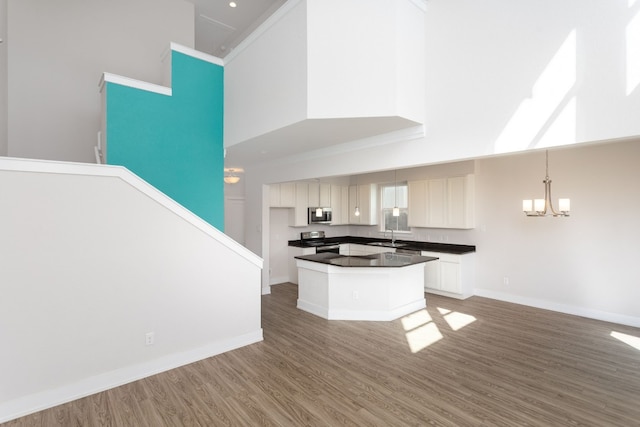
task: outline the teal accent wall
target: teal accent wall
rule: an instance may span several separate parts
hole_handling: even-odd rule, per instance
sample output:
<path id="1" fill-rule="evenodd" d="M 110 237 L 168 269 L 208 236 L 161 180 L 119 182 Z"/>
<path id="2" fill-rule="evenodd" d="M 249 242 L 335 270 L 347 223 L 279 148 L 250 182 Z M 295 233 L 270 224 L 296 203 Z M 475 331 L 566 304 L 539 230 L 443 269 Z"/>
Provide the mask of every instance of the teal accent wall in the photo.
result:
<path id="1" fill-rule="evenodd" d="M 194 213 L 220 230 L 224 230 L 223 84 L 224 72 L 223 67 L 172 50 L 171 62 L 172 70 L 172 97 L 108 82 L 106 86 L 106 156 L 108 164 L 124 166 Z"/>

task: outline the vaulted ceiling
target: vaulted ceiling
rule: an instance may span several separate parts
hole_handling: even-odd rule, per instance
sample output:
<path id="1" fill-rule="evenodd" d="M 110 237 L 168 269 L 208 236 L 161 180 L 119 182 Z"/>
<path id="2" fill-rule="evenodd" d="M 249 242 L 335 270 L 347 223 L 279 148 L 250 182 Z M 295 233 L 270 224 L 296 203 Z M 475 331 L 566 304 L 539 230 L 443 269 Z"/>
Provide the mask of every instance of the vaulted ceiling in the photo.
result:
<path id="1" fill-rule="evenodd" d="M 236 0 L 232 2 L 228 0 L 188 0 L 195 4 L 195 49 L 222 58 L 226 55 L 281 6 L 287 1 L 285 0 Z M 234 3 L 236 7 L 231 7 L 229 3 Z"/>

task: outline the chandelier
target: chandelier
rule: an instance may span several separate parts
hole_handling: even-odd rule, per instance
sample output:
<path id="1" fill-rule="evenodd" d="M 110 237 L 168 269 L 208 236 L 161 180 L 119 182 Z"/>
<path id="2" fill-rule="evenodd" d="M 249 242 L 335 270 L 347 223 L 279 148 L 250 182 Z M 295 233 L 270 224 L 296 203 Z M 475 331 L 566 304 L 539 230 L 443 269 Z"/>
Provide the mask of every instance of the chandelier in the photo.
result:
<path id="1" fill-rule="evenodd" d="M 548 150 L 546 150 L 546 175 L 543 181 L 545 188 L 545 194 L 544 199 L 529 199 L 523 200 L 522 209 L 527 216 L 534 217 L 552 216 L 557 217 L 568 217 L 570 209 L 570 198 L 559 199 L 559 211 L 556 211 L 553 206 L 551 196 L 551 179 L 549 178 L 548 167 Z"/>
<path id="2" fill-rule="evenodd" d="M 228 184 L 235 184 L 239 182 L 240 181 L 240 177 L 235 173 L 243 171 L 241 169 L 227 168 L 224 169 L 224 170 L 225 173 L 224 178 L 224 182 Z"/>

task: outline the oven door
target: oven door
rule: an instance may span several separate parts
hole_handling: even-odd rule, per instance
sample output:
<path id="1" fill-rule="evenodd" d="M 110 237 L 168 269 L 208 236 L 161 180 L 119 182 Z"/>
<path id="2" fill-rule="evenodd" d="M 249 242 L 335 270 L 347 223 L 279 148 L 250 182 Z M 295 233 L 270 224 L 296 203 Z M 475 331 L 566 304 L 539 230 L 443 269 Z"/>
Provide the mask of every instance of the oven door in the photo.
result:
<path id="1" fill-rule="evenodd" d="M 316 247 L 316 253 L 334 253 L 339 254 L 340 252 L 340 246 L 338 245 L 332 245 L 330 246 L 320 246 Z"/>

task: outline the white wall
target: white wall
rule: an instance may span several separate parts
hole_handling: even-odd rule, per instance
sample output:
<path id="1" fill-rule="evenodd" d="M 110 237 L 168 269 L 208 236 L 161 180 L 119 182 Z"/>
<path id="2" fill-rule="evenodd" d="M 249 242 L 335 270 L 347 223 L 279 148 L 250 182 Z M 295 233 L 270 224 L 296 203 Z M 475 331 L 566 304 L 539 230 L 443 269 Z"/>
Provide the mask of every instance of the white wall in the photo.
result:
<path id="1" fill-rule="evenodd" d="M 99 0 L 88 2 L 80 0 L 62 0 L 53 2 L 45 0 L 9 0 L 8 11 L 9 29 L 8 156 L 19 157 L 94 162 L 93 148 L 100 125 L 100 101 L 97 84 L 105 71 L 161 85 L 163 70 L 160 57 L 172 41 L 191 48 L 194 44 L 194 4 L 183 0 Z"/>
<path id="2" fill-rule="evenodd" d="M 272 158 L 292 150 L 301 151 L 416 125 L 424 118 L 424 29 L 423 10 L 414 1 L 355 0 L 345 1 L 327 0 L 290 0 L 256 31 L 225 58 L 225 146 L 229 148 L 230 159 L 244 161 L 247 152 L 263 152 Z"/>
<path id="3" fill-rule="evenodd" d="M 7 0 L 0 0 L 0 38 L 3 42 L 0 42 L 0 156 L 6 156 L 8 152 L 8 132 L 7 134 L 8 106 L 7 94 L 8 88 L 8 65 L 7 32 Z"/>
<path id="4" fill-rule="evenodd" d="M 265 30 L 258 37 L 252 36 L 225 58 L 225 146 L 230 146 L 254 137 L 297 122 L 306 119 L 307 58 L 306 53 L 306 1 L 292 1 L 282 7 L 290 11 L 286 14 L 275 14 L 264 26 Z M 274 100 L 278 101 L 278 108 L 274 108 Z M 278 25 L 266 25 L 273 21 Z"/>
<path id="5" fill-rule="evenodd" d="M 261 259 L 124 169 L 116 167 L 0 159 L 0 269 L 0 343 L 0 422 L 261 340 L 260 275 Z M 145 335 L 149 332 L 155 332 L 155 345 L 145 347 Z"/>
<path id="6" fill-rule="evenodd" d="M 637 163 L 640 158 L 640 139 L 615 143 L 549 151 L 549 170 L 555 207 L 559 197 L 571 198 L 571 216 L 567 218 L 528 218 L 521 211 L 521 200 L 544 197 L 545 151 L 477 161 L 476 174 L 477 225 L 476 292 L 482 295 L 617 322 L 640 326 L 640 271 L 638 242 L 640 238 L 637 215 L 640 205 L 640 170 Z"/>
<path id="7" fill-rule="evenodd" d="M 245 237 L 246 233 L 244 221 L 245 215 L 245 179 L 241 174 L 239 183 L 233 184 L 224 183 L 224 205 L 225 209 L 224 228 L 226 234 L 244 246 L 246 244 Z"/>
<path id="8" fill-rule="evenodd" d="M 427 106 L 428 140 L 436 142 L 433 155 L 440 158 L 456 158 L 461 154 L 474 156 L 551 145 L 563 145 L 579 142 L 612 139 L 640 134 L 640 122 L 634 118 L 640 108 L 640 89 L 634 84 L 634 90 L 627 93 L 627 84 L 638 80 L 640 69 L 627 68 L 640 57 L 639 17 L 640 3 L 625 0 L 593 1 L 570 0 L 559 2 L 553 0 L 527 1 L 490 0 L 482 2 L 471 0 L 435 0 L 429 2 L 427 17 Z"/>
<path id="9" fill-rule="evenodd" d="M 289 259 L 288 254 L 288 240 L 294 240 L 289 238 L 292 227 L 288 227 L 289 209 L 279 208 L 272 208 L 270 211 L 270 231 L 269 250 L 271 262 L 269 264 L 269 285 L 285 282 L 289 281 L 288 264 Z"/>
<path id="10" fill-rule="evenodd" d="M 308 117 L 315 118 L 398 116 L 421 123 L 424 117 L 424 100 L 421 96 L 424 92 L 424 11 L 411 1 L 361 0 L 313 0 L 307 2 L 307 31 Z"/>
<path id="11" fill-rule="evenodd" d="M 640 54 L 640 3 L 617 0 L 605 2 L 564 1 L 560 4 L 552 0 L 521 2 L 493 0 L 480 4 L 472 0 L 433 0 L 428 2 L 426 17 L 426 112 L 424 133 L 404 131 L 318 150 L 310 154 L 279 160 L 276 167 L 266 162 L 254 166 L 264 181 L 282 181 L 351 174 L 400 167 L 409 167 L 474 158 L 500 153 L 613 139 L 640 135 L 640 121 L 636 120 L 640 105 L 640 71 L 631 66 Z"/>

